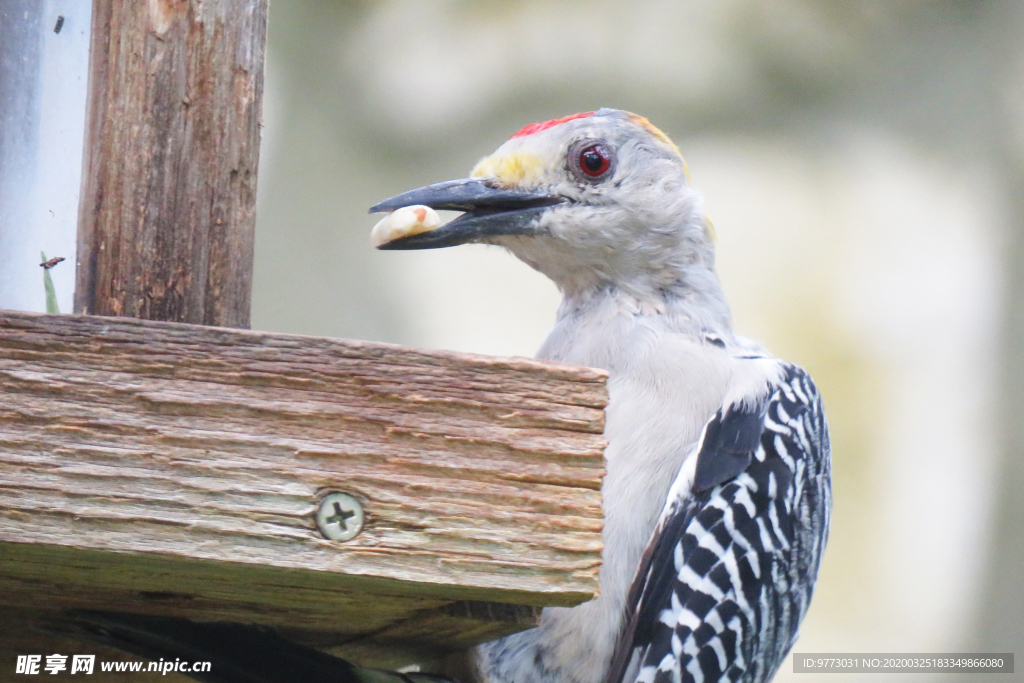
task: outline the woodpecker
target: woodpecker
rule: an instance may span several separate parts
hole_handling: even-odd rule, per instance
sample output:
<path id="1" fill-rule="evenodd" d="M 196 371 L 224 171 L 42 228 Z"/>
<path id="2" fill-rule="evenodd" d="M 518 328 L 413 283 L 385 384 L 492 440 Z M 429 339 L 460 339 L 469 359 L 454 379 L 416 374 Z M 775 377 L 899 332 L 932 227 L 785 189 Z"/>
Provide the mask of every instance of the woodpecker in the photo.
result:
<path id="1" fill-rule="evenodd" d="M 404 193 L 374 206 L 370 211 L 390 211 L 413 205 L 466 212 L 446 225 L 393 238 L 378 249 L 424 249 L 474 242 L 501 246 L 552 280 L 564 295 L 555 324 L 537 357 L 608 370 L 607 473 L 603 486 L 605 526 L 599 598 L 577 607 L 545 609 L 539 627 L 479 647 L 477 662 L 482 678 L 490 683 L 616 683 L 623 681 L 769 681 L 792 646 L 809 602 L 827 535 L 831 503 L 829 438 L 818 391 L 804 370 L 771 357 L 760 345 L 734 334 L 729 308 L 715 269 L 715 235 L 677 146 L 645 118 L 621 110 L 603 109 L 527 126 L 476 165 L 468 179 L 445 182 Z"/>
<path id="2" fill-rule="evenodd" d="M 399 229 L 374 229 L 376 247 L 385 250 L 441 248 L 468 243 L 497 244 L 552 280 L 564 296 L 554 326 L 537 357 L 608 371 L 606 475 L 602 489 L 605 521 L 599 597 L 573 608 L 545 608 L 538 627 L 482 645 L 474 652 L 477 678 L 484 683 L 769 682 L 791 648 L 810 601 L 828 531 L 831 502 L 830 442 L 819 393 L 804 369 L 772 357 L 758 343 L 734 334 L 729 308 L 715 268 L 715 235 L 681 154 L 668 137 L 643 117 L 612 108 L 526 126 L 474 167 L 469 178 L 438 183 L 397 195 L 370 208 L 398 216 L 411 207 L 464 212 L 447 224 L 404 217 Z M 170 656 L 167 642 L 186 640 L 158 627 L 108 616 L 99 618 L 107 643 L 130 640 L 139 654 Z M 336 680 L 369 680 L 345 662 Z M 305 659 L 300 646 L 282 646 L 291 660 Z M 264 655 L 275 646 L 262 631 L 259 649 Z M 188 631 L 202 648 L 216 638 Z M 330 667 L 319 652 L 307 661 Z"/>

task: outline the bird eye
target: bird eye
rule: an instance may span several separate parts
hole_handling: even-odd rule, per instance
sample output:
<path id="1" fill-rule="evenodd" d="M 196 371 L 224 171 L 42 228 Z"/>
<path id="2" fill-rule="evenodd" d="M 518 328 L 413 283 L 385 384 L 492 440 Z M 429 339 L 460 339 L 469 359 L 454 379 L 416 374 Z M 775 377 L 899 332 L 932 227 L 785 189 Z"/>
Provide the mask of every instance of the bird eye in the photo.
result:
<path id="1" fill-rule="evenodd" d="M 580 170 L 588 176 L 595 177 L 602 175 L 610 168 L 610 156 L 605 148 L 602 144 L 598 143 L 589 146 L 580 151 L 579 156 L 579 162 Z"/>
<path id="2" fill-rule="evenodd" d="M 611 171 L 614 159 L 611 149 L 603 142 L 592 139 L 585 139 L 576 142 L 570 149 L 568 159 L 570 168 L 579 179 L 590 182 L 604 179 Z"/>

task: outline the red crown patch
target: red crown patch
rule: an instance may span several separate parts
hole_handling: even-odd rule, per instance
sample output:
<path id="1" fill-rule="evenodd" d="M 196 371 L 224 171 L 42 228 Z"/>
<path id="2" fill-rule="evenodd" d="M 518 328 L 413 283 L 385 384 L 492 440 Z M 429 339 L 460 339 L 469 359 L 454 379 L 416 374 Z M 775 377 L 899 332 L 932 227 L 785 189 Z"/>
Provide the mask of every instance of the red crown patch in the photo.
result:
<path id="1" fill-rule="evenodd" d="M 524 127 L 514 134 L 510 139 L 521 137 L 533 134 L 572 120 L 593 116 L 596 112 L 592 111 L 568 116 L 543 122 L 532 123 Z"/>

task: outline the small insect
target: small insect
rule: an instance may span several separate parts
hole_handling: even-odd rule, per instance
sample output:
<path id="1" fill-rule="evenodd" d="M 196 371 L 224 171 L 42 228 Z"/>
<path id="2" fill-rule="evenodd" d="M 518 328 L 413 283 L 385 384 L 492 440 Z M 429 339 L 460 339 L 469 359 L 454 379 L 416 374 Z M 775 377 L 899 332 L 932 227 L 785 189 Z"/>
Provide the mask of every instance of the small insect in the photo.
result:
<path id="1" fill-rule="evenodd" d="M 39 264 L 43 269 L 48 270 L 52 268 L 59 263 L 65 260 L 65 257 L 55 257 Z"/>
<path id="2" fill-rule="evenodd" d="M 65 19 L 64 15 L 58 15 L 54 29 L 54 34 L 59 34 L 63 26 Z"/>

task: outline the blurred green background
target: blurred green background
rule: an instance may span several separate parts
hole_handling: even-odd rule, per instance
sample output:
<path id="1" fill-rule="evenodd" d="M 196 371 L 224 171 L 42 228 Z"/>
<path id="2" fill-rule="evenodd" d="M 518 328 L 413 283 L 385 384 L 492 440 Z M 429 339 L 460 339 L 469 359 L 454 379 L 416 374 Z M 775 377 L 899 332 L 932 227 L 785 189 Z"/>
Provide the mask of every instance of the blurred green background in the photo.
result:
<path id="1" fill-rule="evenodd" d="M 526 123 L 610 105 L 644 114 L 671 136 L 682 150 L 719 233 L 719 267 L 740 333 L 764 340 L 775 354 L 807 366 L 821 387 L 833 431 L 836 512 L 817 592 L 796 649 L 800 652 L 1024 652 L 1024 464 L 1024 3 L 824 0 L 501 1 L 414 1 L 274 0 L 271 4 L 252 326 L 258 329 L 368 339 L 492 354 L 532 356 L 552 323 L 559 296 L 548 281 L 496 248 L 473 246 L 434 252 L 373 252 L 367 206 L 407 188 L 465 175 L 473 163 Z M 786 664 L 777 681 L 809 680 Z M 927 676 L 869 676 L 865 680 L 925 680 Z"/>

